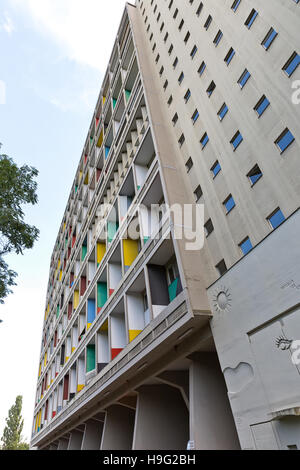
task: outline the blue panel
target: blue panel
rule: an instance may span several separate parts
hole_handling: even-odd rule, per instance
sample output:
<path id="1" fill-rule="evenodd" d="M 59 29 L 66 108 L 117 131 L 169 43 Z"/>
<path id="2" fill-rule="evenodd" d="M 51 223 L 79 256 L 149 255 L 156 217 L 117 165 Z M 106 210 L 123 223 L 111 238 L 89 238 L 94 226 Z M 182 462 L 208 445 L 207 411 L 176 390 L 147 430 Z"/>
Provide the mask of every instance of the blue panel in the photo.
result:
<path id="1" fill-rule="evenodd" d="M 285 220 L 285 218 L 281 210 L 279 208 L 269 219 L 269 220 L 273 228 L 275 229 L 282 224 Z"/>
<path id="2" fill-rule="evenodd" d="M 96 315 L 96 303 L 94 299 L 89 299 L 88 302 L 87 319 L 87 323 L 90 324 L 94 322 Z"/>

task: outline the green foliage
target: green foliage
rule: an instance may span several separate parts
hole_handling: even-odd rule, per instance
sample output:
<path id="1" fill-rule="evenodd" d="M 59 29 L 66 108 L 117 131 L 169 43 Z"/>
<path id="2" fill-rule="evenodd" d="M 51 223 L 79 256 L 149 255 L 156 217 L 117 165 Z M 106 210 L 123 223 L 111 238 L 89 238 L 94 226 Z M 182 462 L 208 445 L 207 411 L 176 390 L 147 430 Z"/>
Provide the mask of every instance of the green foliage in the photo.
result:
<path id="1" fill-rule="evenodd" d="M 9 269 L 3 257 L 10 253 L 23 254 L 23 250 L 32 248 L 39 235 L 39 229 L 24 222 L 24 213 L 22 207 L 26 204 L 36 205 L 37 201 L 37 184 L 35 180 L 39 172 L 36 169 L 27 165 L 19 167 L 6 155 L 0 155 L 0 304 L 3 300 L 11 291 L 10 287 L 14 286 L 17 273 Z"/>
<path id="2" fill-rule="evenodd" d="M 1 450 L 28 450 L 29 446 L 25 442 L 21 442 L 21 435 L 23 428 L 24 422 L 22 418 L 22 396 L 17 396 L 15 403 L 10 409 L 8 414 L 8 418 L 6 418 L 6 426 L 3 432 L 2 439 L 1 437 L 2 445 Z"/>

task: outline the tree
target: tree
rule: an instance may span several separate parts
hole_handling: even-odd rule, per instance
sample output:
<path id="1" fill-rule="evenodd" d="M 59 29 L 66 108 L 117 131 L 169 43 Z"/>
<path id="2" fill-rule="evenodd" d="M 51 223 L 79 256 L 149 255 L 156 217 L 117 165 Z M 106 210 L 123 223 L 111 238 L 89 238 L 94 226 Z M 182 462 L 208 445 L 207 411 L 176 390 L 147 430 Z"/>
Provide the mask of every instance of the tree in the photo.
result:
<path id="1" fill-rule="evenodd" d="M 18 167 L 11 158 L 6 155 L 0 155 L 0 304 L 5 302 L 3 300 L 12 292 L 10 288 L 16 284 L 15 280 L 17 273 L 9 269 L 8 265 L 4 260 L 4 256 L 11 253 L 23 254 L 23 250 L 32 248 L 39 235 L 39 231 L 36 227 L 28 225 L 24 221 L 24 213 L 22 207 L 25 203 L 35 205 L 38 201 L 36 192 L 37 188 L 37 184 L 34 178 L 38 176 L 38 171 L 33 167 L 26 165 Z"/>
<path id="2" fill-rule="evenodd" d="M 22 396 L 17 396 L 15 403 L 10 409 L 8 414 L 8 418 L 6 418 L 6 426 L 3 432 L 1 440 L 3 444 L 1 450 L 26 450 L 30 447 L 26 443 L 21 441 L 21 435 L 23 428 L 24 422 L 22 418 Z"/>

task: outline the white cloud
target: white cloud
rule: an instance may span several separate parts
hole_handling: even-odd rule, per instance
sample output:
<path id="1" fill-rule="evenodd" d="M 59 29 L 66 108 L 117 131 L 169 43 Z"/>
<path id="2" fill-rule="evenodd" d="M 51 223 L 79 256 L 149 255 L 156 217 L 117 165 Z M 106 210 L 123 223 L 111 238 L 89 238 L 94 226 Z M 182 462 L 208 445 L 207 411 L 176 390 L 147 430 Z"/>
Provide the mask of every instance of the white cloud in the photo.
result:
<path id="1" fill-rule="evenodd" d="M 17 8 L 22 10 L 34 21 L 34 25 L 37 30 L 43 34 L 50 35 L 64 51 L 68 58 L 103 71 L 105 71 L 110 55 L 117 30 L 125 5 L 125 0 L 114 0 L 110 1 L 96 0 L 10 0 L 11 4 Z"/>
<path id="2" fill-rule="evenodd" d="M 1 19 L 0 24 L 0 30 L 7 32 L 9 34 L 11 34 L 14 30 L 14 26 L 12 20 L 8 14 L 7 12 L 4 12 L 3 18 Z"/>

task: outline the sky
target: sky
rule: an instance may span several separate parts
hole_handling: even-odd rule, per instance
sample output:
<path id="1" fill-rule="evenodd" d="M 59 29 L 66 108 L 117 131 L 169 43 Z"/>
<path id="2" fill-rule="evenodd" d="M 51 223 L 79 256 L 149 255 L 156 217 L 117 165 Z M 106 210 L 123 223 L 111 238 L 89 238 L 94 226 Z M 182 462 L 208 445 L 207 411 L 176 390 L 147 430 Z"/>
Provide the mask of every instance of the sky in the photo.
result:
<path id="1" fill-rule="evenodd" d="M 0 0 L 0 141 L 3 145 L 1 152 L 10 155 L 18 165 L 28 164 L 38 169 L 38 205 L 25 208 L 26 222 L 39 227 L 40 237 L 33 249 L 25 252 L 23 256 L 11 255 L 5 258 L 10 268 L 18 272 L 17 287 L 0 308 L 0 355 L 0 439 L 9 409 L 13 404 L 17 395 L 23 395 L 24 438 L 29 442 L 31 434 L 48 276 L 51 256 L 93 113 L 125 5 L 124 0 Z"/>

